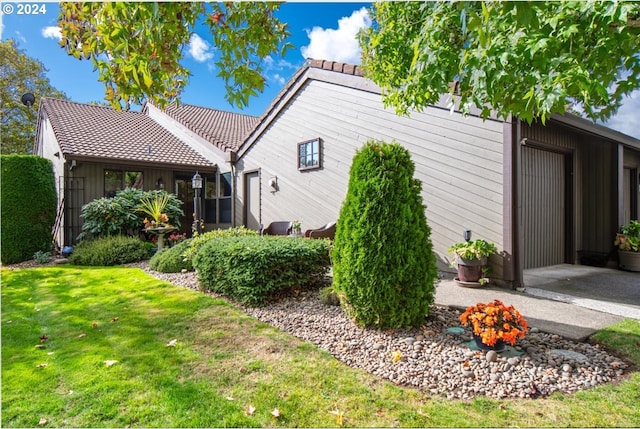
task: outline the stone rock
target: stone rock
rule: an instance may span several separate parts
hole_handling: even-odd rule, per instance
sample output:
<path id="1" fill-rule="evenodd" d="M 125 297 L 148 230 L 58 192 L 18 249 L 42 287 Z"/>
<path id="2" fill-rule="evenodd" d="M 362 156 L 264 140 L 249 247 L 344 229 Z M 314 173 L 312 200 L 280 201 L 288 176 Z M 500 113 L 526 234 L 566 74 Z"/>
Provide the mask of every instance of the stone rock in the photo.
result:
<path id="1" fill-rule="evenodd" d="M 498 354 L 497 352 L 493 350 L 488 350 L 485 357 L 487 362 L 496 362 L 498 358 Z"/>

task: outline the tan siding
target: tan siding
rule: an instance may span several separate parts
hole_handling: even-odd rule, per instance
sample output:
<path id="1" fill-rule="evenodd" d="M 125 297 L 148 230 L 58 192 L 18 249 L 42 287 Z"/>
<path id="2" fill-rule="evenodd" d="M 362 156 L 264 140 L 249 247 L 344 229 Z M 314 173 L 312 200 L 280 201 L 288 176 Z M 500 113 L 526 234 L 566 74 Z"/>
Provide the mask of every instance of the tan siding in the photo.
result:
<path id="1" fill-rule="evenodd" d="M 442 109 L 430 108 L 409 118 L 396 116 L 392 110 L 384 110 L 378 95 L 328 83 L 314 81 L 307 83 L 243 158 L 238 166 L 239 171 L 261 168 L 262 180 L 262 221 L 265 225 L 272 221 L 297 218 L 302 221 L 303 229 L 318 226 L 337 218 L 347 189 L 349 168 L 356 150 L 370 139 L 398 142 L 410 150 L 416 167 L 416 177 L 423 182 L 423 195 L 435 249 L 444 257 L 449 246 L 462 239 L 464 229 L 471 229 L 475 238 L 485 238 L 502 247 L 502 122 L 484 121 L 473 117 L 465 118 Z M 296 143 L 316 137 L 322 137 L 323 170 L 298 172 L 296 166 Z M 277 175 L 280 191 L 272 194 L 268 189 L 268 178 Z"/>

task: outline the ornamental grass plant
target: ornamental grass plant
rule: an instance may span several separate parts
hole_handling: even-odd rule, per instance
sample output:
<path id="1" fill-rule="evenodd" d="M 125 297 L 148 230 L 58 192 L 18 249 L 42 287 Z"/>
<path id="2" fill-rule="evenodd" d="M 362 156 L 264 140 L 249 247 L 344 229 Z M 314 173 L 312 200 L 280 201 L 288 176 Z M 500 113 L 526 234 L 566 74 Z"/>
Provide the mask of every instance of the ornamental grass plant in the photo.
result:
<path id="1" fill-rule="evenodd" d="M 513 305 L 507 306 L 499 300 L 496 299 L 489 303 L 480 303 L 467 307 L 465 311 L 460 316 L 460 320 L 464 326 L 471 326 L 473 333 L 481 338 L 482 343 L 488 346 L 495 346 L 499 340 L 514 346 L 518 338 L 524 338 L 528 328 L 527 322 Z"/>

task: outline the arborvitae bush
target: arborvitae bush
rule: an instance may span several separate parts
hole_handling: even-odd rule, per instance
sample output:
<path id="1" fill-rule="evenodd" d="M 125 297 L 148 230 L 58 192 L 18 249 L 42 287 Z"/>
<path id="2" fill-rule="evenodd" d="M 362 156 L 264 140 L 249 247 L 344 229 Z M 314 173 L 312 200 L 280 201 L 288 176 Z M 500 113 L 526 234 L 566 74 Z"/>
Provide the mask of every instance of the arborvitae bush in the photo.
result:
<path id="1" fill-rule="evenodd" d="M 52 228 L 56 215 L 57 197 L 54 174 L 51 161 L 41 157 L 32 155 L 1 155 L 1 218 L 2 224 L 1 233 L 1 260 L 3 264 L 15 263 L 31 259 L 36 251 L 48 252 L 52 250 Z"/>
<path id="2" fill-rule="evenodd" d="M 172 247 L 163 249 L 163 250 L 153 255 L 149 262 L 149 266 L 152 270 L 165 273 L 175 273 L 180 272 L 184 269 L 188 271 L 193 271 L 192 261 L 184 256 L 185 252 L 189 249 L 192 239 L 188 239 L 181 242 Z"/>
<path id="3" fill-rule="evenodd" d="M 434 300 L 435 288 L 434 284 L 437 277 L 436 264 L 421 194 L 421 182 L 413 178 L 415 167 L 408 151 L 398 144 L 370 141 L 356 153 L 352 164 L 347 194 L 339 216 L 332 255 L 334 287 L 338 293 L 347 313 L 361 325 L 379 328 L 397 328 L 421 325 Z"/>
<path id="4" fill-rule="evenodd" d="M 69 263 L 77 265 L 102 266 L 109 266 L 141 261 L 149 258 L 151 251 L 155 246 L 136 237 L 131 237 L 120 235 L 90 240 L 86 240 L 79 243 L 74 249 L 72 254 L 69 258 Z"/>

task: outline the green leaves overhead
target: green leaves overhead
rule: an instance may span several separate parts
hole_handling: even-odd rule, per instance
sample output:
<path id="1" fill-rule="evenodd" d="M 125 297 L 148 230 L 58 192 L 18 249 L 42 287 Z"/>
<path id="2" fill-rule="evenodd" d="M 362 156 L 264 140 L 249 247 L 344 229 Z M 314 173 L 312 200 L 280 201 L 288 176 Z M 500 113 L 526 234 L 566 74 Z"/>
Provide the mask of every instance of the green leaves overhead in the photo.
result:
<path id="1" fill-rule="evenodd" d="M 226 100 L 239 107 L 247 106 L 250 97 L 264 90 L 263 58 L 278 53 L 282 55 L 290 45 L 284 42 L 289 34 L 286 28 L 274 15 L 280 3 L 232 2 L 207 4 L 196 2 L 137 3 L 117 2 L 96 3 L 61 3 L 58 23 L 62 31 L 61 46 L 71 55 L 79 59 L 92 60 L 105 87 L 105 98 L 114 108 L 129 108 L 132 103 L 141 104 L 147 99 L 162 107 L 177 101 L 188 82 L 190 71 L 180 64 L 197 23 L 204 22 L 210 28 L 219 58 L 215 63 L 219 69 L 218 75 L 225 80 Z"/>
<path id="2" fill-rule="evenodd" d="M 484 1 L 479 2 L 403 2 L 375 3 L 372 9 L 373 26 L 361 34 L 364 72 L 383 89 L 385 105 L 396 107 L 398 113 L 405 114 L 411 109 L 420 110 L 428 105 L 437 103 L 441 94 L 450 92 L 464 114 L 478 108 L 482 117 L 515 115 L 530 122 L 539 118 L 543 123 L 552 113 L 564 113 L 576 102 L 589 118 L 604 120 L 615 114 L 624 97 L 640 86 L 640 2 L 512 2 Z M 454 93 L 450 82 L 458 81 L 459 93 Z"/>

